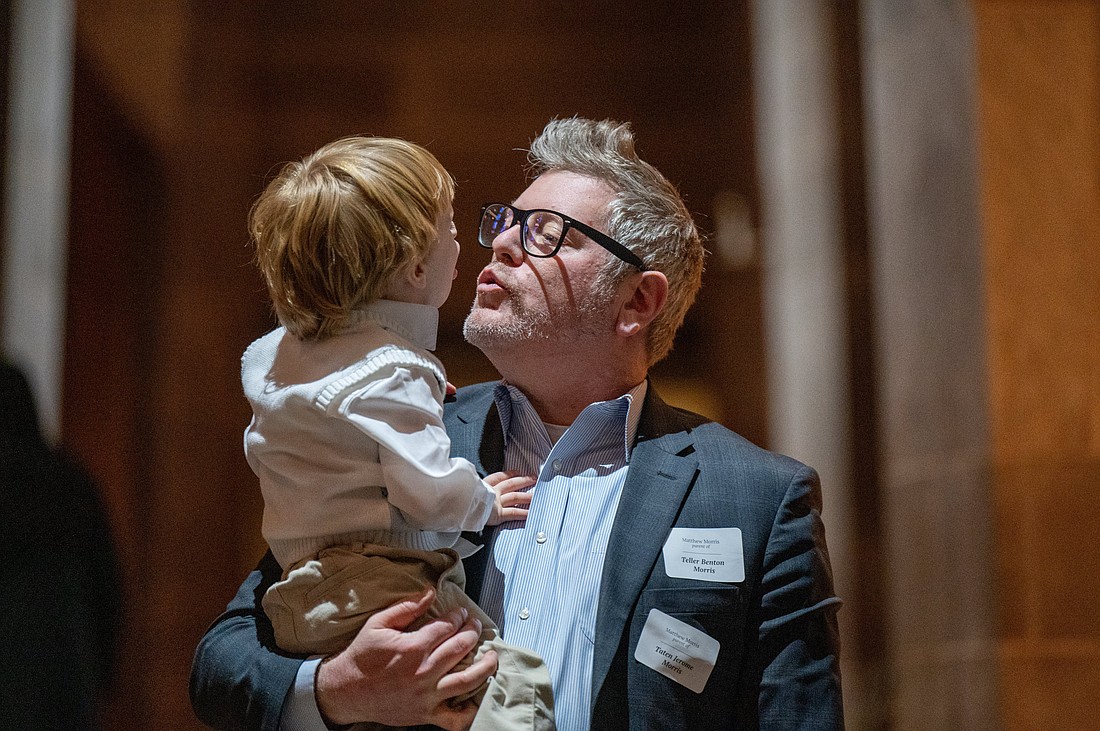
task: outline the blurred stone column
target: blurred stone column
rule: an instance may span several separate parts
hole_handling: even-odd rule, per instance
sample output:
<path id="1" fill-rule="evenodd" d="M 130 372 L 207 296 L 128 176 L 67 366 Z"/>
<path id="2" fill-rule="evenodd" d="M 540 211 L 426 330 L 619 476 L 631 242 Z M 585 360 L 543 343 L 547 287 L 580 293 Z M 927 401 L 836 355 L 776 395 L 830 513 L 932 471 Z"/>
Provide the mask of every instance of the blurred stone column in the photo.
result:
<path id="1" fill-rule="evenodd" d="M 804 2 L 755 2 L 753 13 L 757 140 L 760 167 L 771 447 L 816 466 L 822 474 L 827 528 L 838 591 L 846 603 L 840 614 L 846 714 L 849 728 L 992 728 L 997 718 L 987 395 L 973 80 L 973 36 L 968 4 L 957 2 Z"/>
<path id="2" fill-rule="evenodd" d="M 894 728 L 997 728 L 996 643 L 991 517 L 991 473 L 977 149 L 974 28 L 970 3 L 959 0 L 894 0 L 862 4 L 864 103 L 873 310 L 876 321 L 876 383 L 879 407 L 880 474 L 888 587 L 887 617 L 893 683 L 891 711 Z"/>
<path id="3" fill-rule="evenodd" d="M 59 438 L 66 297 L 66 267 L 68 236 L 69 150 L 72 88 L 74 0 L 16 0 L 11 3 L 10 56 L 8 87 L 8 112 L 5 155 L 2 308 L 3 355 L 26 373 L 34 391 L 42 433 L 51 442 Z"/>
<path id="4" fill-rule="evenodd" d="M 805 2 L 757 2 L 753 9 L 755 103 L 761 203 L 762 272 L 771 448 L 812 465 L 822 477 L 826 528 L 837 592 L 847 602 L 841 613 L 842 659 L 848 717 L 871 704 L 866 702 L 852 605 L 862 599 L 852 572 L 856 558 L 851 540 L 851 444 L 849 362 L 847 349 L 840 137 L 838 133 L 832 3 L 812 0 Z"/>

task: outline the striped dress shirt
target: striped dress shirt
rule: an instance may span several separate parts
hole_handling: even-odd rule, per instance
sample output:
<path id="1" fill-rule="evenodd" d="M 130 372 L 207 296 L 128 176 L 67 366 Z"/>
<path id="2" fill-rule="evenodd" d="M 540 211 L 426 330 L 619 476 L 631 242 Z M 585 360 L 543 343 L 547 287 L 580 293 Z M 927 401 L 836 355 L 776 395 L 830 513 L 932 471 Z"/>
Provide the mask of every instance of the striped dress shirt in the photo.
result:
<path id="1" fill-rule="evenodd" d="M 539 652 L 548 667 L 554 691 L 556 724 L 559 731 L 588 731 L 591 721 L 591 684 L 595 623 L 606 548 L 627 472 L 629 458 L 647 386 L 644 381 L 620 398 L 588 405 L 555 443 L 527 398 L 517 388 L 501 383 L 494 395 L 505 438 L 505 470 L 537 476 L 527 521 L 502 524 L 494 536 L 479 605 L 497 622 L 506 641 Z"/>

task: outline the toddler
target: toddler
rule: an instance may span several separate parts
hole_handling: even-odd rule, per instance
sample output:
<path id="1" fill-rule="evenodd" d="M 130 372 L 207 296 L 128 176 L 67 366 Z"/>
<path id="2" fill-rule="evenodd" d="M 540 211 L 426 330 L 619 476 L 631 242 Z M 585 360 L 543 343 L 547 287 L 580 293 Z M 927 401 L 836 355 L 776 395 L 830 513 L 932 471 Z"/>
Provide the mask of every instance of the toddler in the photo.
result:
<path id="1" fill-rule="evenodd" d="M 432 155 L 414 143 L 388 138 L 349 137 L 329 144 L 299 162 L 288 164 L 263 192 L 250 214 L 250 232 L 280 327 L 251 344 L 242 357 L 242 386 L 254 412 L 244 438 L 247 461 L 259 478 L 264 501 L 263 534 L 284 574 L 262 599 L 279 645 L 288 652 L 330 655 L 346 646 L 371 614 L 433 587 L 437 593 L 429 618 L 463 605 L 484 627 L 478 654 L 490 647 L 498 652 L 498 672 L 483 698 L 472 729 L 553 729 L 549 675 L 537 654 L 503 644 L 491 620 L 465 595 L 461 558 L 477 550 L 459 534 L 526 517 L 531 479 L 497 473 L 481 479 L 472 463 L 450 457 L 450 443 L 441 418 L 447 383 L 443 367 L 433 355 L 440 307 L 449 295 L 459 251 L 453 219 L 453 179 Z"/>

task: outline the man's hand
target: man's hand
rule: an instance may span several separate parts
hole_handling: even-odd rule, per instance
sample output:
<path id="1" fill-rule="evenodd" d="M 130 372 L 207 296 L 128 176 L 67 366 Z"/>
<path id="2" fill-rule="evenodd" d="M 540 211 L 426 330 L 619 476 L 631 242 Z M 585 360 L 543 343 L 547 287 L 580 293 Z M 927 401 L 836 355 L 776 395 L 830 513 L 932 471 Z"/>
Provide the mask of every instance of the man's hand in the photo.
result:
<path id="1" fill-rule="evenodd" d="M 496 497 L 491 514 L 485 524 L 495 526 L 505 522 L 523 520 L 527 518 L 528 510 L 532 497 L 531 493 L 521 491 L 536 484 L 536 478 L 529 476 L 515 476 L 506 472 L 497 472 L 487 476 L 484 481 L 496 492 Z"/>
<path id="2" fill-rule="evenodd" d="M 318 707 L 325 718 L 332 723 L 344 724 L 368 721 L 394 726 L 407 726 L 430 723 L 452 731 L 467 729 L 477 711 L 477 705 L 468 702 L 459 708 L 450 707 L 447 700 L 478 689 L 496 669 L 496 654 L 490 650 L 477 662 L 459 672 L 449 673 L 477 644 L 481 633 L 481 621 L 468 617 L 465 609 L 457 609 L 411 632 L 404 630 L 426 612 L 434 598 L 434 591 L 430 590 L 421 597 L 399 603 L 372 616 L 345 650 L 322 661 L 317 672 L 315 690 Z"/>

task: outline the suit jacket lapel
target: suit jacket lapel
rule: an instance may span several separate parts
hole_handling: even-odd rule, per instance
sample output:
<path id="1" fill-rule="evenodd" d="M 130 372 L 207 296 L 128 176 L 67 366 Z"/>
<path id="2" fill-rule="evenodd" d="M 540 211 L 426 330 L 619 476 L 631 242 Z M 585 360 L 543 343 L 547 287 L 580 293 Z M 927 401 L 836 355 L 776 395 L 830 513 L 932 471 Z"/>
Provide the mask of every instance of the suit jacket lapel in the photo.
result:
<path id="1" fill-rule="evenodd" d="M 447 419 L 447 432 L 452 444 L 452 455 L 464 457 L 471 461 L 482 476 L 503 470 L 504 456 L 504 439 L 500 420 L 493 397 L 493 389 L 491 385 L 478 396 L 453 407 L 455 417 Z M 485 570 L 490 552 L 491 539 L 494 529 L 486 527 L 482 532 L 464 534 L 465 538 L 476 545 L 482 546 L 481 550 L 463 560 L 466 579 L 466 592 L 476 601 L 480 595 Z"/>
<path id="2" fill-rule="evenodd" d="M 454 418 L 447 421 L 447 432 L 452 444 L 452 455 L 465 457 L 471 461 L 483 476 L 502 469 L 504 457 L 504 439 L 492 389 L 488 387 L 477 397 L 463 403 L 454 405 Z"/>
<path id="3" fill-rule="evenodd" d="M 655 563 L 659 559 L 664 542 L 696 473 L 697 466 L 690 429 L 697 422 L 669 407 L 659 398 L 650 384 L 615 521 L 609 540 L 603 571 L 596 624 L 593 666 L 593 700 L 597 699 L 639 595 Z"/>

